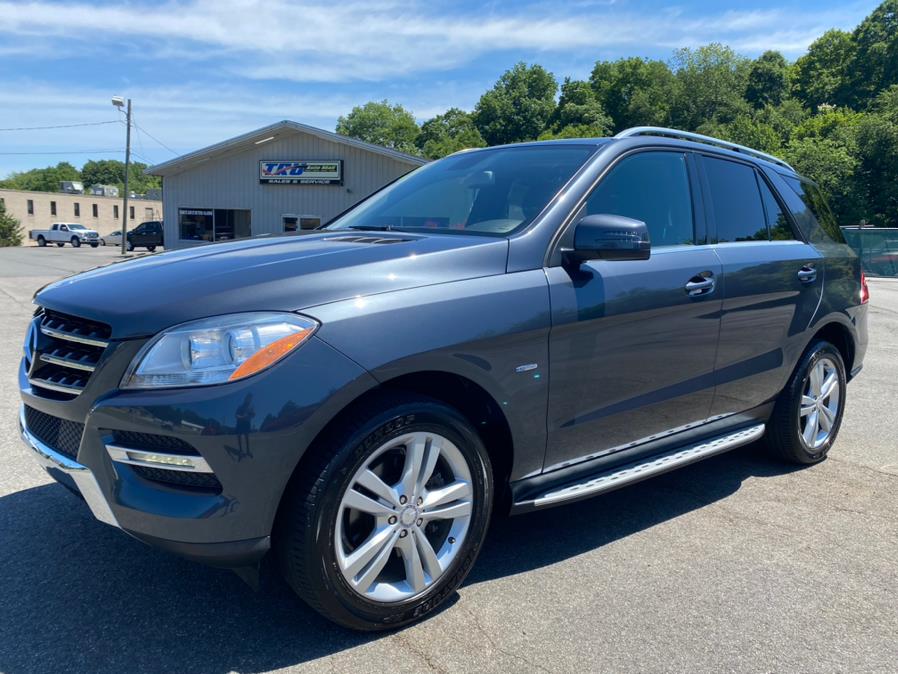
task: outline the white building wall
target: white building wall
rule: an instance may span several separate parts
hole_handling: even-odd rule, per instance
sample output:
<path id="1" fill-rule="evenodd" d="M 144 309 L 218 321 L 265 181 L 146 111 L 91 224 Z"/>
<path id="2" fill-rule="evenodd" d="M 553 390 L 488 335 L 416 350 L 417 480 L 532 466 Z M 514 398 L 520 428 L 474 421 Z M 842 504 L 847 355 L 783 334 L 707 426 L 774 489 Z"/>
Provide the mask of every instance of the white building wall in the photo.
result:
<path id="1" fill-rule="evenodd" d="M 193 246 L 196 242 L 179 240 L 179 209 L 251 209 L 252 235 L 282 233 L 282 215 L 319 216 L 323 223 L 389 182 L 411 170 L 415 166 L 375 153 L 298 132 L 283 136 L 233 155 L 210 159 L 181 173 L 164 176 L 163 197 L 166 248 Z M 258 177 L 260 160 L 329 160 L 343 159 L 344 185 L 306 185 L 260 184 Z"/>

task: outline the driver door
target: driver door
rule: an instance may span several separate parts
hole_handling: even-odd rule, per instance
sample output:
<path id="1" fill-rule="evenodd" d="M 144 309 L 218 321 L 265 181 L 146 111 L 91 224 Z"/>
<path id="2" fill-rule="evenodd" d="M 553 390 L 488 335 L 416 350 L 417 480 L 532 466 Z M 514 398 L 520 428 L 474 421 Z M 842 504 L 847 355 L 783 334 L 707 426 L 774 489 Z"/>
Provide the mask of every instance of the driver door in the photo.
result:
<path id="1" fill-rule="evenodd" d="M 705 244 L 703 212 L 693 156 L 686 152 L 651 150 L 625 156 L 613 167 L 594 190 L 573 222 L 585 215 L 605 213 L 625 216 L 646 222 L 652 247 L 650 260 L 590 261 L 575 269 L 559 266 L 547 268 L 551 296 L 550 377 L 546 471 L 629 449 L 705 420 L 709 416 L 714 395 L 714 368 L 720 322 L 721 298 L 719 289 L 721 265 L 713 249 Z M 696 283 L 703 289 L 695 293 Z"/>

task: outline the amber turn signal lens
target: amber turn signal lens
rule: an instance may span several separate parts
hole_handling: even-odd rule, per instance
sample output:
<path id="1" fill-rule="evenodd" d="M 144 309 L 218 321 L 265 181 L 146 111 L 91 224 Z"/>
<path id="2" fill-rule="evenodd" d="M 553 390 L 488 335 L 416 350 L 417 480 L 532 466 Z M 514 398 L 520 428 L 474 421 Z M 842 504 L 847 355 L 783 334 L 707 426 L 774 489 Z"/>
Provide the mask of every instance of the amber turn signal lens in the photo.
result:
<path id="1" fill-rule="evenodd" d="M 298 332 L 279 339 L 258 351 L 241 364 L 229 377 L 229 381 L 237 380 L 254 374 L 272 365 L 284 357 L 301 344 L 311 335 L 313 329 L 305 329 Z"/>

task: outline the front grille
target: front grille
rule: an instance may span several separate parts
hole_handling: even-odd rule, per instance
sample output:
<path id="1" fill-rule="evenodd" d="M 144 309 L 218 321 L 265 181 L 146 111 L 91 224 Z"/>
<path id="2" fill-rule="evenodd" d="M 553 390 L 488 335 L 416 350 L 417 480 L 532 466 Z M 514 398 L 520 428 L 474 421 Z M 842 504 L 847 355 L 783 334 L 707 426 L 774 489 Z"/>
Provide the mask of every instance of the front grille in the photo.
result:
<path id="1" fill-rule="evenodd" d="M 28 359 L 30 365 L 29 378 L 36 394 L 56 399 L 71 399 L 80 394 L 87 384 L 109 342 L 111 331 L 109 325 L 44 309 L 35 319 L 36 329 L 39 333 L 34 350 Z"/>
<path id="2" fill-rule="evenodd" d="M 76 459 L 84 429 L 84 424 L 59 418 L 45 413 L 26 405 L 25 410 L 25 421 L 28 431 L 47 446 L 72 459 Z"/>
<path id="3" fill-rule="evenodd" d="M 181 471 L 162 469 L 144 466 L 128 465 L 136 474 L 147 480 L 176 487 L 206 492 L 221 493 L 222 485 L 213 473 L 195 473 L 187 471 Z"/>
<path id="4" fill-rule="evenodd" d="M 199 456 L 198 452 L 186 442 L 176 437 L 146 433 L 112 430 L 115 445 L 130 448 L 193 456 Z"/>

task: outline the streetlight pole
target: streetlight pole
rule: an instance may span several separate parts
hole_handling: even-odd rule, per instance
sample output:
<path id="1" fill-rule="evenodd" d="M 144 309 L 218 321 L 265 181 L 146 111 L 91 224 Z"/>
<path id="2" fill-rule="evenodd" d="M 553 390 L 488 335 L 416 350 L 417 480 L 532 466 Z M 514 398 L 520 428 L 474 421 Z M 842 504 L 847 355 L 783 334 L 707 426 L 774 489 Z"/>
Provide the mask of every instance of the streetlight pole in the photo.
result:
<path id="1" fill-rule="evenodd" d="M 126 140 L 124 185 L 123 205 L 121 239 L 121 254 L 124 256 L 126 252 L 129 192 L 130 152 L 132 101 L 128 97 L 126 111 Z M 112 104 L 119 108 L 123 107 L 125 101 L 119 96 L 112 97 Z"/>

